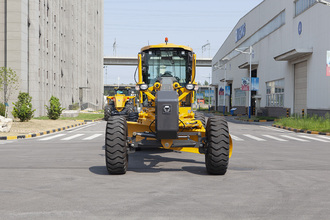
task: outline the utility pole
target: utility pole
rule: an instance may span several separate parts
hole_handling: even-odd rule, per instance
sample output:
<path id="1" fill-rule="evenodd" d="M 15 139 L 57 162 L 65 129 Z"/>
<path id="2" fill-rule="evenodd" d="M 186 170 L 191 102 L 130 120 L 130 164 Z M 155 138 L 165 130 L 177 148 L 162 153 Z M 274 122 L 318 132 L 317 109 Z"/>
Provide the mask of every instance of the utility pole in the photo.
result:
<path id="1" fill-rule="evenodd" d="M 113 44 L 113 56 L 117 57 L 116 56 L 116 47 L 117 49 L 116 37 Z"/>
<path id="2" fill-rule="evenodd" d="M 207 48 L 209 52 L 208 56 L 210 57 L 210 44 L 208 40 L 207 39 L 207 43 L 202 46 L 202 59 L 203 57 L 204 52 Z"/>

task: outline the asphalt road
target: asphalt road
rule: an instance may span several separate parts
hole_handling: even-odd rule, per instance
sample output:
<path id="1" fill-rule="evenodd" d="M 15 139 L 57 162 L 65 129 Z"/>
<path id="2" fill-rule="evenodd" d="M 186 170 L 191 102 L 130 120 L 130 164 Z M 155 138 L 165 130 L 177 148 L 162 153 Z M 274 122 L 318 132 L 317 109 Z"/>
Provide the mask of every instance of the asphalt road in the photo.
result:
<path id="1" fill-rule="evenodd" d="M 314 135 L 300 134 L 270 127 L 269 123 L 251 124 L 233 121 L 229 123 L 230 132 L 234 140 L 234 150 L 226 176 L 211 176 L 206 173 L 203 155 L 159 150 L 143 150 L 130 155 L 127 175 L 113 176 L 107 174 L 104 158 L 104 138 L 105 122 L 97 122 L 69 130 L 35 138 L 0 142 L 0 219 L 282 219 L 330 219 L 330 138 Z"/>

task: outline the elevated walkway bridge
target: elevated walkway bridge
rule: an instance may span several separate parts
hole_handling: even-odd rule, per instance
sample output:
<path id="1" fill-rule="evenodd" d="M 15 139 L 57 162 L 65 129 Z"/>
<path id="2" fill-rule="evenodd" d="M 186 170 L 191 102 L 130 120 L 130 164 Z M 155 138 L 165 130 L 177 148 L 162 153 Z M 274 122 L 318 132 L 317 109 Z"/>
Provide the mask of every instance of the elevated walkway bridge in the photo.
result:
<path id="1" fill-rule="evenodd" d="M 132 66 L 136 66 L 138 65 L 138 61 L 137 57 L 104 57 L 104 65 L 113 65 Z M 212 65 L 212 58 L 197 58 L 196 65 L 198 67 L 211 67 Z"/>

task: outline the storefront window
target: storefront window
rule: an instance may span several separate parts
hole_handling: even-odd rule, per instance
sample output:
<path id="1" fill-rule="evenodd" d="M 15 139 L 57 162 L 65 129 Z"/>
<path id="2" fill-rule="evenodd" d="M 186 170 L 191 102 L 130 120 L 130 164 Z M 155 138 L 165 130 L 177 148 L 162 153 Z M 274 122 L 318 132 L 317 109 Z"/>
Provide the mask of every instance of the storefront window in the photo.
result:
<path id="1" fill-rule="evenodd" d="M 269 107 L 284 107 L 284 79 L 280 79 L 282 80 L 278 80 L 269 82 L 266 83 L 266 93 L 267 91 L 266 100 L 266 106 Z"/>

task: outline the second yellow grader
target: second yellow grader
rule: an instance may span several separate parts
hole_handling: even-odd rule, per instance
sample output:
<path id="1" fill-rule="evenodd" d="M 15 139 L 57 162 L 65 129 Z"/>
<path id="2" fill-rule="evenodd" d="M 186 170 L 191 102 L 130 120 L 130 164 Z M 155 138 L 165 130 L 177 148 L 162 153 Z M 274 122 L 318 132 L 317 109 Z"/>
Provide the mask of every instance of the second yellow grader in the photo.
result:
<path id="1" fill-rule="evenodd" d="M 136 109 L 135 96 L 130 95 L 131 89 L 130 87 L 116 87 L 114 88 L 115 94 L 114 96 L 107 96 L 107 104 L 104 109 L 104 120 L 107 121 L 109 120 L 111 116 L 119 116 L 119 115 L 128 117 L 136 120 L 137 118 Z"/>

